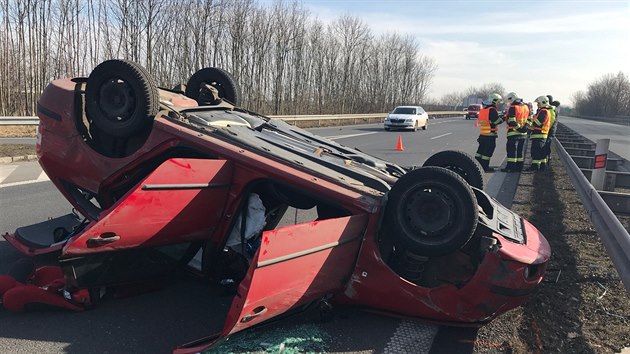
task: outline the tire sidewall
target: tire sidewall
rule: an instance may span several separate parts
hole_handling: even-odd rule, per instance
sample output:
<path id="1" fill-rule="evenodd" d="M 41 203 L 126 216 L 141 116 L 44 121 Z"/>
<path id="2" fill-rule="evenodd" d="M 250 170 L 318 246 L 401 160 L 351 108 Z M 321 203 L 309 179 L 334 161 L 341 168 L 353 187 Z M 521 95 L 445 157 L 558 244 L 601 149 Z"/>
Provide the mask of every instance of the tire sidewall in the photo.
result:
<path id="1" fill-rule="evenodd" d="M 209 67 L 198 70 L 191 76 L 186 85 L 186 96 L 196 100 L 199 98 L 199 91 L 202 83 L 210 84 L 214 82 L 217 85 L 213 85 L 219 92 L 219 97 L 235 105 L 239 104 L 240 98 L 240 94 L 236 83 L 232 75 L 228 72 L 219 68 Z"/>
<path id="2" fill-rule="evenodd" d="M 445 150 L 437 153 L 431 156 L 424 162 L 423 167 L 432 166 L 443 167 L 453 171 L 463 178 L 469 185 L 479 189 L 484 189 L 484 182 L 481 167 L 476 160 L 464 152 L 452 150 Z"/>
<path id="3" fill-rule="evenodd" d="M 470 240 L 477 226 L 478 217 L 477 202 L 473 192 L 465 181 L 453 171 L 439 167 L 425 167 L 411 171 L 400 178 L 394 185 L 389 193 L 385 216 L 385 223 L 387 230 L 391 230 L 393 238 L 398 245 L 416 254 L 428 256 L 438 256 L 450 253 L 462 247 Z M 456 205 L 457 214 L 456 219 L 449 228 L 441 240 L 438 235 L 426 236 L 411 227 L 406 220 L 408 214 L 405 210 L 412 195 L 418 191 L 427 187 L 438 188 L 449 196 L 451 201 Z"/>
<path id="4" fill-rule="evenodd" d="M 158 89 L 154 82 L 142 67 L 132 62 L 124 60 L 109 60 L 98 65 L 92 72 L 87 81 L 85 97 L 86 103 L 86 114 L 95 126 L 105 133 L 117 137 L 129 137 L 150 126 L 154 117 L 158 111 Z M 109 119 L 99 104 L 99 96 L 102 85 L 114 77 L 125 81 L 131 88 L 135 97 L 135 106 L 130 118 L 122 122 L 113 121 Z"/>

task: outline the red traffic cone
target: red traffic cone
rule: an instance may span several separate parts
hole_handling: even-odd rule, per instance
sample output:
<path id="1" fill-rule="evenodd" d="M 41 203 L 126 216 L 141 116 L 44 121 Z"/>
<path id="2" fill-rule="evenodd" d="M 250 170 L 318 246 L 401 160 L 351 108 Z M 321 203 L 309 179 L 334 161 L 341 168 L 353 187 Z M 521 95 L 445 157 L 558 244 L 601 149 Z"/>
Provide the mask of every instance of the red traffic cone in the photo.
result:
<path id="1" fill-rule="evenodd" d="M 399 134 L 397 143 L 396 148 L 397 151 L 403 151 L 404 149 L 401 135 Z"/>

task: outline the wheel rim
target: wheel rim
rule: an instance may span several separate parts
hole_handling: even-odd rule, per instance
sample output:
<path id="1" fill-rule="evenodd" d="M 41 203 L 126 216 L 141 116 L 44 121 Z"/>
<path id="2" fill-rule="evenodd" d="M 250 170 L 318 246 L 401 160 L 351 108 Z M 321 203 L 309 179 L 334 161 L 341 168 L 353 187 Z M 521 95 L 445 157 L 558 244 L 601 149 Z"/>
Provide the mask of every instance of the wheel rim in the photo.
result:
<path id="1" fill-rule="evenodd" d="M 128 82 L 116 77 L 112 77 L 103 83 L 100 88 L 97 96 L 98 104 L 107 120 L 117 122 L 124 122 L 132 118 L 136 104 L 136 100 L 133 88 Z"/>
<path id="2" fill-rule="evenodd" d="M 450 197 L 448 192 L 439 186 L 424 186 L 411 191 L 404 202 L 403 216 L 407 226 L 417 234 L 430 238 L 440 236 L 449 230 L 453 225 L 453 221 L 457 215 L 457 206 L 454 200 Z"/>

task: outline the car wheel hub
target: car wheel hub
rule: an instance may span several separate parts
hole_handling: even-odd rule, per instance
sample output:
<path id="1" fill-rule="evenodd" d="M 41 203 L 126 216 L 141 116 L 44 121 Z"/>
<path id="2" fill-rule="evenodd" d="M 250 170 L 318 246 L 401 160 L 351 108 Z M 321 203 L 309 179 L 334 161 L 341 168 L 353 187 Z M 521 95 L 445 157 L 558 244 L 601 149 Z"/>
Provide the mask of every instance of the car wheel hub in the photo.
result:
<path id="1" fill-rule="evenodd" d="M 111 121 L 122 122 L 128 120 L 133 114 L 135 107 L 135 96 L 132 87 L 125 81 L 115 78 L 111 78 L 101 86 L 98 97 L 100 107 L 107 119 Z"/>
<path id="2" fill-rule="evenodd" d="M 456 212 L 456 207 L 452 200 L 441 190 L 434 188 L 429 188 L 415 191 L 410 197 L 406 204 L 407 205 L 404 211 L 408 225 L 416 232 L 431 237 L 438 236 L 450 228 L 452 219 Z"/>

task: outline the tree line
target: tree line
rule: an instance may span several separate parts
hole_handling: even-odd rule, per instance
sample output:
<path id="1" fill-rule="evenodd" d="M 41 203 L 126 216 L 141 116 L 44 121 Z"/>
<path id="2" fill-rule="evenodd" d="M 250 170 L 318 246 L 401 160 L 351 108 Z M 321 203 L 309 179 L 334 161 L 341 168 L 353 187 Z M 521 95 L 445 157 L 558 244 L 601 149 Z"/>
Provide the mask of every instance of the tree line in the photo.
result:
<path id="1" fill-rule="evenodd" d="M 437 66 L 432 58 L 422 54 L 418 43 L 413 37 L 394 33 L 378 35 L 373 33 L 365 22 L 353 16 L 343 15 L 328 24 L 314 17 L 301 5 L 280 0 L 266 7 L 253 0 L 0 0 L 0 115 L 34 115 L 38 97 L 49 82 L 60 77 L 86 76 L 100 61 L 115 58 L 132 60 L 144 66 L 161 87 L 170 88 L 186 81 L 196 70 L 209 66 L 222 68 L 232 73 L 241 89 L 242 106 L 266 114 L 331 114 L 381 112 L 390 111 L 395 105 L 421 103 L 425 99 Z"/>
<path id="2" fill-rule="evenodd" d="M 608 117 L 623 116 L 630 117 L 630 81 L 627 75 L 622 72 L 616 74 L 606 74 L 588 85 L 587 91 L 579 91 L 573 94 L 573 100 L 576 113 L 588 116 L 601 116 Z"/>

